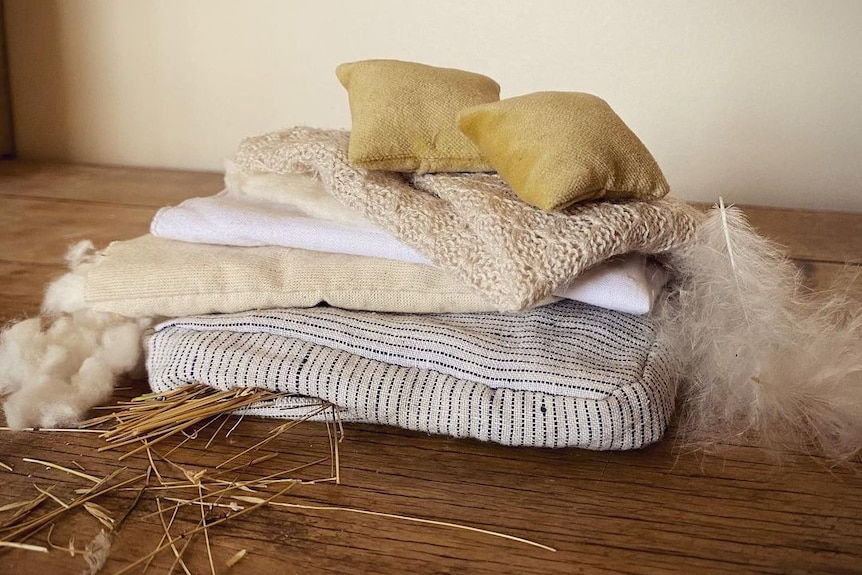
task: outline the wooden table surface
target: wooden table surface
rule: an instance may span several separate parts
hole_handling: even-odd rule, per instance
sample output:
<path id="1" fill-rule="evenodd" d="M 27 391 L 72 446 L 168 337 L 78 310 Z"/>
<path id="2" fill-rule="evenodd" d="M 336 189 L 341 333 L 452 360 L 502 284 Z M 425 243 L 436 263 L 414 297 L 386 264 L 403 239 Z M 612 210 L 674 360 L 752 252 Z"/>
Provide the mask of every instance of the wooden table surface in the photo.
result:
<path id="1" fill-rule="evenodd" d="M 345 425 L 339 456 L 341 483 L 300 484 L 281 500 L 304 505 L 345 507 L 452 523 L 517 536 L 555 548 L 553 552 L 481 532 L 332 509 L 262 508 L 209 529 L 216 573 L 862 573 L 862 479 L 859 464 L 834 465 L 817 457 L 771 453 L 749 446 L 733 446 L 711 455 L 678 448 L 671 433 L 660 443 L 634 452 L 611 452 L 512 448 L 370 425 Z M 0 319 L 4 322 L 37 314 L 45 283 L 64 271 L 63 258 L 67 245 L 88 237 L 98 246 L 144 234 L 157 207 L 220 190 L 220 174 L 13 162 L 0 162 Z M 82 469 L 98 478 L 124 466 L 133 471 L 146 469 L 148 459 L 141 454 L 119 463 L 116 451 L 97 451 L 105 442 L 96 435 L 77 432 L 3 432 L 0 436 L 0 464 L 0 506 L 35 496 L 34 484 L 67 500 L 88 482 L 45 465 L 23 461 L 27 457 Z M 757 228 L 785 245 L 814 285 L 824 286 L 837 276 L 852 279 L 862 268 L 862 214 L 750 208 L 746 211 Z M 163 533 L 152 498 L 139 502 L 116 535 L 103 573 L 114 573 L 156 548 Z M 223 445 L 190 442 L 172 456 L 180 465 L 196 468 L 210 466 L 230 448 L 252 445 L 272 428 L 274 422 L 247 417 Z M 84 558 L 56 549 L 48 553 L 0 549 L 0 574 L 82 573 Z M 324 425 L 305 422 L 280 438 L 280 456 L 263 464 L 273 471 L 311 461 L 330 450 Z M 81 509 L 56 522 L 51 537 L 54 544 L 82 549 L 101 526 Z M 191 541 L 185 559 L 191 573 L 211 572 L 203 538 Z M 135 499 L 134 491 L 109 493 L 97 502 L 110 512 L 119 515 Z M 157 555 L 148 572 L 167 573 L 175 560 L 169 550 Z M 146 392 L 146 381 L 132 381 L 116 394 L 124 398 Z M 242 548 L 248 553 L 231 568 L 224 564 Z M 33 537 L 33 543 L 45 544 L 45 531 Z M 860 297 L 862 281 L 856 279 L 852 289 Z"/>

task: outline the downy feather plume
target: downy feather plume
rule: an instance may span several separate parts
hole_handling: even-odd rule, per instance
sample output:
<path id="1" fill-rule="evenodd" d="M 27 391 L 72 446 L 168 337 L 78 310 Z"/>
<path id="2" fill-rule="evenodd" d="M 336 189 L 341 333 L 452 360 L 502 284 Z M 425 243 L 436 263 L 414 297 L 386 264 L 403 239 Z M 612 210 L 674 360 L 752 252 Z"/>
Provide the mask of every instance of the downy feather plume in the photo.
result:
<path id="1" fill-rule="evenodd" d="M 112 539 L 111 535 L 102 529 L 86 547 L 84 556 L 87 566 L 83 571 L 83 575 L 97 575 L 101 570 L 107 560 L 111 550 L 112 543 Z"/>
<path id="2" fill-rule="evenodd" d="M 694 242 L 670 256 L 678 283 L 661 304 L 658 314 L 660 330 L 685 381 L 679 435 L 683 442 L 699 446 L 744 440 L 779 450 L 802 450 L 838 459 L 852 458 L 862 447 L 862 317 L 858 304 L 836 295 L 807 293 L 797 269 L 772 242 L 754 232 L 739 209 L 721 204 L 706 217 Z"/>

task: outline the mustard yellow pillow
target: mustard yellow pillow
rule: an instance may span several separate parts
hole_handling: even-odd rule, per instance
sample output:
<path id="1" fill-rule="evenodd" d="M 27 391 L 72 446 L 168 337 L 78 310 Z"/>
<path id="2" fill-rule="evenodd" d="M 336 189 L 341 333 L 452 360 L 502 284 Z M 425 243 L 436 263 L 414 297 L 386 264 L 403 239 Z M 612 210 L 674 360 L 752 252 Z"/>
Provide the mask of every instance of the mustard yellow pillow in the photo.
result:
<path id="1" fill-rule="evenodd" d="M 355 166 L 371 169 L 405 172 L 488 171 L 494 170 L 474 145 L 457 127 L 457 112 L 467 107 L 499 100 L 499 85 L 492 79 L 475 73 L 394 60 L 368 60 L 338 65 L 336 72 L 337 77 L 348 93 L 352 122 L 348 153 L 350 163 Z"/>
<path id="2" fill-rule="evenodd" d="M 523 200 L 545 210 L 561 210 L 576 202 L 600 198 L 660 198 L 668 193 L 669 187 L 657 163 L 644 145 L 604 100 L 590 94 L 563 92 L 540 92 L 465 109 L 459 115 L 459 128 L 473 141 L 502 177 Z"/>

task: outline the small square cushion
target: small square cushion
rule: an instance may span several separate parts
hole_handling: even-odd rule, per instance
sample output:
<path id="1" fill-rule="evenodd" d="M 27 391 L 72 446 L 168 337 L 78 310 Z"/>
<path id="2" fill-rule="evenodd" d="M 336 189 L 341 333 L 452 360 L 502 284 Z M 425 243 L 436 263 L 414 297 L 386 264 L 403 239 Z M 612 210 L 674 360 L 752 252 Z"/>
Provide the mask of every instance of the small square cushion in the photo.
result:
<path id="1" fill-rule="evenodd" d="M 349 149 L 349 160 L 352 165 L 369 169 L 405 172 L 472 172 L 493 170 L 471 141 L 457 129 L 457 113 L 464 108 L 499 100 L 499 86 L 494 80 L 475 73 L 394 60 L 369 60 L 338 65 L 336 75 L 348 92 L 352 121 Z"/>
<path id="2" fill-rule="evenodd" d="M 544 210 L 561 210 L 574 203 L 593 199 L 660 198 L 668 193 L 669 187 L 657 163 L 644 145 L 604 100 L 590 94 L 563 92 L 540 92 L 468 108 L 459 114 L 459 128 L 473 141 L 502 177 L 523 200 Z"/>

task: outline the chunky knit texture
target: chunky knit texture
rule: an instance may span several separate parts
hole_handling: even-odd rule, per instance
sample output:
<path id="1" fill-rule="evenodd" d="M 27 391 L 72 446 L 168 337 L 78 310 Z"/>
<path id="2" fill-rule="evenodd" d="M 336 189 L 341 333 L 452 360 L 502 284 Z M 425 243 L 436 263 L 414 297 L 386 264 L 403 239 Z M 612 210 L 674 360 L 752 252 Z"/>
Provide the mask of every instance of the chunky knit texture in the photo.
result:
<path id="1" fill-rule="evenodd" d="M 563 287 L 587 268 L 610 257 L 627 252 L 660 253 L 687 242 L 693 235 L 699 216 L 696 210 L 676 200 L 601 202 L 579 204 L 563 212 L 547 213 L 520 200 L 498 175 L 449 173 L 410 175 L 353 168 L 347 161 L 349 133 L 300 127 L 243 139 L 233 161 L 244 173 L 308 173 L 317 176 L 331 194 L 487 297 L 500 310 L 524 310 Z"/>

